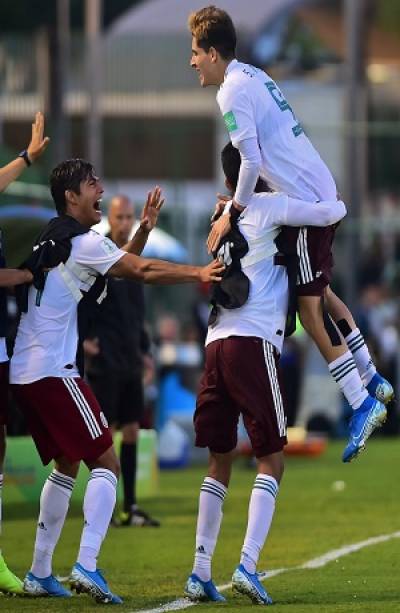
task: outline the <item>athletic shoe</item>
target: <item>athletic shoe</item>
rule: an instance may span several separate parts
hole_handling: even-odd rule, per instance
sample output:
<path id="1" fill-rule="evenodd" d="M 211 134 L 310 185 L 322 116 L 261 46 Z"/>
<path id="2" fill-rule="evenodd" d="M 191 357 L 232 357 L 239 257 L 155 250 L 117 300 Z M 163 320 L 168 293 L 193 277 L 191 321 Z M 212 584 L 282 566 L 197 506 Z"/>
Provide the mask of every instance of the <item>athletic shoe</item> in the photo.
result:
<path id="1" fill-rule="evenodd" d="M 259 579 L 257 573 L 251 574 L 247 571 L 243 565 L 239 564 L 234 573 L 232 579 L 232 589 L 247 596 L 256 604 L 265 605 L 269 605 L 273 603 L 272 599 L 264 588 Z"/>
<path id="2" fill-rule="evenodd" d="M 381 402 L 386 405 L 393 400 L 394 396 L 394 390 L 391 384 L 384 378 L 378 373 L 375 374 L 369 383 L 366 388 L 371 397 L 375 397 Z"/>
<path id="3" fill-rule="evenodd" d="M 107 583 L 100 570 L 92 571 L 86 570 L 82 565 L 77 562 L 72 569 L 70 580 L 71 589 L 76 591 L 78 593 L 82 592 L 89 593 L 97 602 L 105 604 L 122 604 L 123 600 L 118 596 L 111 592 Z"/>
<path id="4" fill-rule="evenodd" d="M 365 448 L 365 444 L 375 429 L 382 426 L 386 420 L 387 412 L 385 405 L 371 397 L 369 395 L 359 408 L 353 412 L 353 415 L 350 421 L 350 437 L 342 457 L 343 462 L 349 462 L 356 458 L 360 452 Z"/>
<path id="5" fill-rule="evenodd" d="M 152 517 L 147 513 L 139 508 L 136 507 L 129 512 L 124 512 L 120 514 L 120 526 L 130 526 L 153 527 L 160 527 L 160 522 Z"/>
<path id="6" fill-rule="evenodd" d="M 24 593 L 31 596 L 42 597 L 71 597 L 72 593 L 61 585 L 62 584 L 52 575 L 45 578 L 39 578 L 29 571 L 25 577 L 23 585 Z"/>
<path id="7" fill-rule="evenodd" d="M 226 602 L 225 597 L 220 594 L 212 580 L 207 581 L 203 581 L 195 574 L 191 574 L 187 580 L 184 593 L 191 601 L 203 601 Z"/>
<path id="8" fill-rule="evenodd" d="M 11 572 L 8 568 L 4 559 L 0 553 L 0 592 L 7 594 L 23 594 L 23 585 L 22 581 Z"/>

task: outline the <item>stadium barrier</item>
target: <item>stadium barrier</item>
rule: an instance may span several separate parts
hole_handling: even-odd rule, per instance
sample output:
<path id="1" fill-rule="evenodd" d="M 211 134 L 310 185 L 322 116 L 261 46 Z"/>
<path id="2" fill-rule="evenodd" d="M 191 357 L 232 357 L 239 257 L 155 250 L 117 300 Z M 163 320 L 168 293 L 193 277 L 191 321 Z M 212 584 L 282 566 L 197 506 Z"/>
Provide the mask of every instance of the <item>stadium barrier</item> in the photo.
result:
<path id="1" fill-rule="evenodd" d="M 44 482 L 51 470 L 50 466 L 43 467 L 31 437 L 24 436 L 22 437 L 10 437 L 7 442 L 7 448 L 5 468 L 4 504 L 15 503 L 37 502 Z M 137 481 L 137 497 L 141 499 L 156 495 L 158 486 L 157 439 L 155 430 L 141 430 L 139 435 Z M 77 501 L 83 500 L 88 474 L 87 468 L 82 463 L 74 489 L 72 500 Z M 118 432 L 113 439 L 118 455 L 121 440 L 121 436 Z M 122 486 L 120 478 L 117 495 L 117 503 L 122 500 Z"/>

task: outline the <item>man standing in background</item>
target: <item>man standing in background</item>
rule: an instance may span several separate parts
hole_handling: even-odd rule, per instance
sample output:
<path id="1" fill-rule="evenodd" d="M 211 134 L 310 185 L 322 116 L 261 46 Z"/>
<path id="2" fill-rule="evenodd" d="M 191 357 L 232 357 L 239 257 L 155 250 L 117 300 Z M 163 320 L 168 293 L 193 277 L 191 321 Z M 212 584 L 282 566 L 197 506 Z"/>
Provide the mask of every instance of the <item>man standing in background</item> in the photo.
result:
<path id="1" fill-rule="evenodd" d="M 8 416 L 8 373 L 9 359 L 6 346 L 7 300 L 6 287 L 26 283 L 32 279 L 31 273 L 26 270 L 14 270 L 5 268 L 3 237 L 0 229 L 0 530 L 1 532 L 3 471 L 6 447 L 6 427 Z M 42 113 L 37 113 L 32 128 L 31 142 L 27 148 L 20 153 L 16 159 L 0 169 L 0 192 L 6 189 L 8 185 L 17 179 L 26 167 L 31 165 L 45 150 L 50 139 L 44 136 L 44 118 Z M 8 568 L 1 554 L 0 547 L 0 592 L 16 594 L 22 593 L 22 583 Z"/>
<path id="2" fill-rule="evenodd" d="M 144 285 L 132 279 L 109 278 L 107 296 L 100 306 L 91 333 L 91 338 L 86 340 L 85 345 L 86 356 L 90 358 L 87 370 L 89 381 L 113 431 L 120 429 L 122 435 L 120 457 L 124 496 L 123 512 L 120 519 L 122 525 L 159 526 L 159 522 L 138 507 L 136 497 L 137 455 L 138 436 L 144 405 L 143 374 L 144 360 L 152 360 L 149 355 L 150 341 L 144 327 Z M 131 201 L 125 196 L 120 195 L 113 198 L 110 202 L 108 214 L 110 229 L 109 237 L 120 248 L 128 242 L 135 220 L 134 207 Z"/>

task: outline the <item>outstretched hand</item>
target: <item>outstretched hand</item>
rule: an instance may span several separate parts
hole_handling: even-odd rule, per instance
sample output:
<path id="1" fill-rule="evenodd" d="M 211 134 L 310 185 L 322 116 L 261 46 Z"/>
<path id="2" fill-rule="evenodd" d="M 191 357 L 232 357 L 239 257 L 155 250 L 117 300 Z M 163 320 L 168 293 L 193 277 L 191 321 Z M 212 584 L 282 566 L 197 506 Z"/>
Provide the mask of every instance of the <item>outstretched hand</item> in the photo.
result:
<path id="1" fill-rule="evenodd" d="M 225 265 L 216 259 L 206 266 L 202 267 L 200 272 L 201 282 L 205 283 L 212 282 L 217 282 L 221 281 L 223 273 L 225 269 Z"/>
<path id="2" fill-rule="evenodd" d="M 141 214 L 140 223 L 140 227 L 147 232 L 149 232 L 156 226 L 158 219 L 159 213 L 164 203 L 164 198 L 161 197 L 162 193 L 161 188 L 157 186 L 153 190 L 148 193 L 147 199 Z"/>
<path id="3" fill-rule="evenodd" d="M 44 137 L 44 117 L 41 112 L 37 112 L 35 116 L 35 120 L 32 126 L 32 134 L 30 143 L 27 148 L 27 152 L 30 160 L 33 162 L 40 157 L 47 147 L 50 141 L 50 137 Z"/>

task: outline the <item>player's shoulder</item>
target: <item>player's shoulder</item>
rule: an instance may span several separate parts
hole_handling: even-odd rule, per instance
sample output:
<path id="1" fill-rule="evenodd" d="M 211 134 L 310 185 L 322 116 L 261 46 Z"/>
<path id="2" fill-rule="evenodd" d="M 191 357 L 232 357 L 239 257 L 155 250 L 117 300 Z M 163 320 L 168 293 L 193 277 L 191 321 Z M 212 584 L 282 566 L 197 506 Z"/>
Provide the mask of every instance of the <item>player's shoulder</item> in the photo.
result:
<path id="1" fill-rule="evenodd" d="M 75 250 L 82 251 L 101 249 L 106 255 L 111 254 L 119 250 L 118 249 L 117 245 L 109 238 L 103 235 L 92 229 L 91 228 L 88 232 L 75 237 L 72 239 L 72 243 Z"/>

